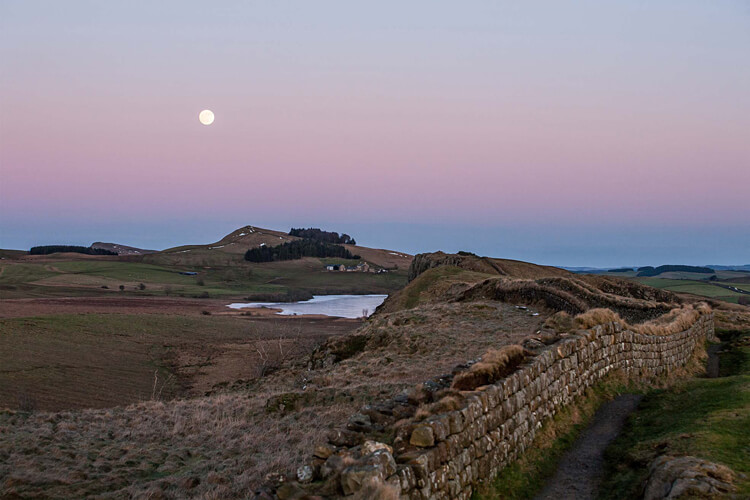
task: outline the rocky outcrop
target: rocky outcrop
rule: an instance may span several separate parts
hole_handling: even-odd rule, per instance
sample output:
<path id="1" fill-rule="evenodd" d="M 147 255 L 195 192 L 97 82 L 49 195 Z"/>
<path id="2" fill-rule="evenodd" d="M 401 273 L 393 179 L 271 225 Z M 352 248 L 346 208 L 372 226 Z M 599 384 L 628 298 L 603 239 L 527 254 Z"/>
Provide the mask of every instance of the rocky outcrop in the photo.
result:
<path id="1" fill-rule="evenodd" d="M 695 322 L 687 330 L 666 335 L 647 335 L 628 330 L 617 321 L 580 331 L 552 345 L 540 349 L 513 373 L 491 384 L 458 394 L 460 403 L 451 410 L 424 415 L 418 412 L 428 402 L 441 403 L 437 400 L 450 388 L 455 372 L 427 382 L 416 391 L 399 395 L 392 400 L 365 407 L 350 419 L 347 428 L 331 433 L 328 444 L 318 447 L 310 465 L 315 482 L 308 487 L 308 492 L 330 498 L 362 496 L 362 490 L 380 484 L 398 498 L 419 499 L 469 499 L 477 483 L 489 480 L 531 446 L 541 425 L 560 409 L 610 373 L 616 371 L 633 380 L 647 381 L 664 376 L 685 365 L 707 339 L 714 339 L 713 315 L 707 310 L 700 310 Z"/>
<path id="2" fill-rule="evenodd" d="M 542 306 L 553 311 L 563 311 L 575 315 L 593 308 L 610 308 L 628 321 L 635 323 L 651 320 L 682 304 L 682 300 L 671 292 L 660 290 L 634 282 L 606 276 L 577 275 L 561 269 L 522 262 L 488 258 L 466 253 L 453 254 L 435 253 L 415 255 L 408 274 L 410 283 L 428 270 L 442 266 L 452 266 L 486 275 L 486 279 L 482 280 L 480 275 L 473 276 L 459 286 L 432 290 L 432 295 L 440 296 L 443 301 L 482 300 L 497 300 L 505 302 Z M 393 312 L 399 308 L 398 296 L 409 293 L 409 285 L 404 290 L 389 298 L 378 310 Z M 426 286 L 417 280 L 417 288 Z"/>
<path id="3" fill-rule="evenodd" d="M 455 266 L 464 269 L 489 274 L 506 275 L 498 266 L 493 264 L 492 259 L 484 258 L 471 254 L 447 254 L 443 252 L 416 254 L 410 266 L 408 274 L 408 282 L 412 281 L 421 274 L 430 269 L 441 266 Z"/>
<path id="4" fill-rule="evenodd" d="M 650 474 L 644 494 L 644 500 L 682 499 L 693 498 L 713 498 L 724 497 L 737 489 L 733 486 L 734 472 L 725 466 L 690 456 L 675 457 L 671 456 L 659 456 L 652 464 L 650 468 Z"/>
<path id="5" fill-rule="evenodd" d="M 576 315 L 593 308 L 608 308 L 616 312 L 628 321 L 636 323 L 653 319 L 670 311 L 675 307 L 675 303 L 657 302 L 604 292 L 582 280 L 561 277 L 545 278 L 534 280 L 521 280 L 498 277 L 487 279 L 460 293 L 455 300 L 492 300 L 533 305 L 541 304 L 548 309 L 556 311 L 564 311 L 572 315 Z"/>

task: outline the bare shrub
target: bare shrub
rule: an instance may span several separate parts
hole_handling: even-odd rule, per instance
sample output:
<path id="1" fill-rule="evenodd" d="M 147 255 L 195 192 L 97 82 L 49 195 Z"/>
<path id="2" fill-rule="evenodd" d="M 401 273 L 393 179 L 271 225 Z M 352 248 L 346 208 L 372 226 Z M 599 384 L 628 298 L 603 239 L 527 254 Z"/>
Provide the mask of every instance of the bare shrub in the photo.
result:
<path id="1" fill-rule="evenodd" d="M 280 368 L 283 361 L 283 347 L 279 338 L 279 343 L 261 341 L 256 343 L 256 351 L 258 355 L 259 362 L 257 368 L 256 377 L 261 378 L 276 371 Z"/>
<path id="2" fill-rule="evenodd" d="M 154 380 L 152 389 L 151 400 L 153 401 L 157 401 L 161 400 L 162 394 L 166 386 L 172 383 L 173 375 L 171 374 L 164 380 L 159 384 L 158 370 L 154 370 Z"/>
<path id="3" fill-rule="evenodd" d="M 258 355 L 258 362 L 256 372 L 256 377 L 261 378 L 280 369 L 285 366 L 308 359 L 319 342 L 316 338 L 304 335 L 300 324 L 290 322 L 288 326 L 279 330 L 276 337 L 272 339 L 255 341 L 255 350 Z"/>
<path id="4" fill-rule="evenodd" d="M 451 411 L 459 409 L 462 405 L 462 400 L 458 397 L 453 395 L 449 395 L 442 398 L 431 407 L 431 411 L 435 414 L 445 413 Z"/>
<path id="5" fill-rule="evenodd" d="M 690 328 L 697 320 L 700 317 L 702 309 L 697 309 L 692 306 L 674 309 L 664 316 L 638 326 L 637 329 L 640 333 L 651 335 L 667 335 L 684 331 Z"/>
<path id="6" fill-rule="evenodd" d="M 567 312 L 563 311 L 559 311 L 545 320 L 543 327 L 550 328 L 555 330 L 558 332 L 568 332 L 574 329 L 575 325 L 572 317 Z"/>
<path id="7" fill-rule="evenodd" d="M 430 408 L 425 405 L 420 405 L 415 414 L 414 417 L 415 420 L 420 421 L 425 419 L 431 416 L 433 413 Z"/>
<path id="8" fill-rule="evenodd" d="M 471 366 L 469 370 L 459 373 L 455 378 L 453 382 L 452 387 L 459 390 L 473 390 L 480 386 L 489 384 L 509 374 L 524 360 L 525 356 L 523 348 L 519 345 L 508 345 L 496 350 L 492 349 L 486 352 L 481 361 Z"/>
<path id="9" fill-rule="evenodd" d="M 625 324 L 625 321 L 616 313 L 609 309 L 601 308 L 597 308 L 578 315 L 574 318 L 575 324 L 578 328 L 587 329 L 592 328 L 595 326 L 612 322 L 617 321 Z"/>
<path id="10" fill-rule="evenodd" d="M 694 306 L 690 305 L 672 309 L 666 314 L 645 323 L 637 325 L 630 325 L 616 313 L 609 309 L 593 309 L 578 315 L 574 319 L 576 326 L 582 329 L 589 329 L 595 326 L 613 322 L 618 322 L 628 329 L 646 335 L 668 335 L 684 331 L 692 327 L 702 314 L 711 313 L 711 308 L 705 303 L 700 303 Z"/>

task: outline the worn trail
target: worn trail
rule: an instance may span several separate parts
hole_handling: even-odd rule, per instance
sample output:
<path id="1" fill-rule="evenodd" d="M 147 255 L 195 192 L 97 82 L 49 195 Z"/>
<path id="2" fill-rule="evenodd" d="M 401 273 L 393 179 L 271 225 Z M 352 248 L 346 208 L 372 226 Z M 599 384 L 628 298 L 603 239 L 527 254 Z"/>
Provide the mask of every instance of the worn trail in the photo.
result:
<path id="1" fill-rule="evenodd" d="M 584 500 L 596 498 L 597 488 L 604 469 L 604 451 L 613 439 L 619 434 L 626 419 L 637 407 L 642 396 L 638 395 L 629 394 L 618 397 L 612 401 L 604 404 L 596 413 L 590 426 L 584 431 L 575 444 L 573 448 L 563 455 L 557 471 L 544 488 L 534 499 L 538 500 L 558 500 L 569 499 Z"/>

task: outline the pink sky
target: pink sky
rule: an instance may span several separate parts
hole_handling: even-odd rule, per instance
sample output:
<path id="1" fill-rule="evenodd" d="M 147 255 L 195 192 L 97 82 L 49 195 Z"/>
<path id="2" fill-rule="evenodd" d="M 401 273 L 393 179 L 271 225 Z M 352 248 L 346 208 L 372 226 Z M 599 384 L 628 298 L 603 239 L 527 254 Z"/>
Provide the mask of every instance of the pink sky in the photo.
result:
<path id="1" fill-rule="evenodd" d="M 474 224 L 544 224 L 675 225 L 747 225 L 750 162 L 750 10 L 740 2 L 665 2 L 652 7 L 596 2 L 571 8 L 559 2 L 530 2 L 523 6 L 481 1 L 459 10 L 447 3 L 384 4 L 378 11 L 334 2 L 278 4 L 239 1 L 207 12 L 199 3 L 117 6 L 87 2 L 65 4 L 7 1 L 0 4 L 1 226 L 46 218 L 62 223 L 83 215 L 96 221 L 152 219 L 189 221 L 206 213 L 262 219 L 305 220 Z M 200 126 L 196 114 L 206 107 L 216 112 L 215 124 Z M 0 232 L 0 247 L 15 244 Z"/>

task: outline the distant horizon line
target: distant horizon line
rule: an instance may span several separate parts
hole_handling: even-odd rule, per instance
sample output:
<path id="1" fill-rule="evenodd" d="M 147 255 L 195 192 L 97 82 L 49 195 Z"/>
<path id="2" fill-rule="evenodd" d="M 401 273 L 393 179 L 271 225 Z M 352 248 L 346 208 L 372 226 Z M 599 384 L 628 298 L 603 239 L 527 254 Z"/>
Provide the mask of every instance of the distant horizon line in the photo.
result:
<path id="1" fill-rule="evenodd" d="M 570 271 L 599 271 L 613 269 L 623 269 L 630 268 L 634 270 L 649 266 L 658 267 L 652 264 L 646 265 L 621 265 L 617 264 L 608 266 L 573 266 L 554 264 L 541 264 L 527 260 L 515 259 L 504 257 L 499 257 L 488 255 L 479 255 L 483 257 L 508 260 L 519 260 L 534 264 L 560 268 Z M 83 244 L 79 245 L 74 243 L 35 245 L 33 246 L 52 246 L 56 245 L 71 246 L 79 246 L 90 247 L 97 243 L 120 245 L 141 250 L 157 252 L 162 252 L 169 249 L 191 244 L 178 245 L 161 249 L 147 249 L 123 243 L 115 242 L 108 242 L 97 240 L 87 245 Z M 737 268 L 750 267 L 750 263 L 746 264 L 721 264 L 717 263 L 709 264 L 682 264 L 678 262 L 669 262 L 671 263 L 659 264 L 657 266 L 666 265 L 675 265 L 700 266 L 709 268 L 722 267 Z M 0 251 L 14 251 L 27 252 L 31 249 L 22 249 L 4 248 L 0 247 Z M 408 254 L 413 256 L 424 253 L 433 253 L 438 251 L 442 251 L 449 254 L 458 252 L 449 252 L 442 250 L 419 252 L 413 254 Z M 355 245 L 367 248 L 375 248 L 364 245 Z M 384 250 L 398 250 L 394 248 L 387 248 Z M 193 243 L 192 245 L 202 245 Z M 403 250 L 398 251 L 405 253 Z M 248 225 L 243 227 L 252 226 Z"/>

